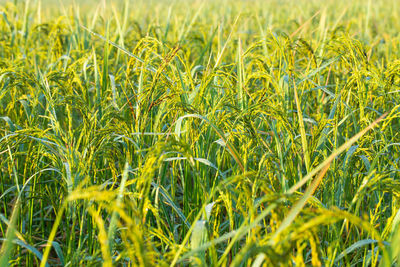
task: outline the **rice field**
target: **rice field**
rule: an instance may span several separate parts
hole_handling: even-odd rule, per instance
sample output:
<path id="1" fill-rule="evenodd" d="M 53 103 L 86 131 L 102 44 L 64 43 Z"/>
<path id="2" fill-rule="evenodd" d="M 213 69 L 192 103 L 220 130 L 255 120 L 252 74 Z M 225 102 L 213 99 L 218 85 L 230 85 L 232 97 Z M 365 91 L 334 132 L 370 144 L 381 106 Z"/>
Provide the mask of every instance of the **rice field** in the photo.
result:
<path id="1" fill-rule="evenodd" d="M 396 0 L 296 0 L 104 0 L 98 1 L 0 0 L 0 266 L 350 266 L 400 266 L 400 2 Z"/>

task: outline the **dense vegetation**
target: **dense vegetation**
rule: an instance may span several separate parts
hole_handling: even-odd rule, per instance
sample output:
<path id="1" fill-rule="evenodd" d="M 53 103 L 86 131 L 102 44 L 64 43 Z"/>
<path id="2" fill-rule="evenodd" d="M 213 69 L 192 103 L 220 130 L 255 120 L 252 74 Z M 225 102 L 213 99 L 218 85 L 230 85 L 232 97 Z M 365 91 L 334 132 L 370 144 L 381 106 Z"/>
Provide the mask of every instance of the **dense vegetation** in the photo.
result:
<path id="1" fill-rule="evenodd" d="M 145 1 L 60 2 L 44 0 L 16 1 L 0 2 L 0 232 L 1 244 L 0 265 L 33 266 L 112 266 L 192 265 L 233 266 L 400 266 L 400 60 L 400 9 L 398 1 L 273 0 Z"/>

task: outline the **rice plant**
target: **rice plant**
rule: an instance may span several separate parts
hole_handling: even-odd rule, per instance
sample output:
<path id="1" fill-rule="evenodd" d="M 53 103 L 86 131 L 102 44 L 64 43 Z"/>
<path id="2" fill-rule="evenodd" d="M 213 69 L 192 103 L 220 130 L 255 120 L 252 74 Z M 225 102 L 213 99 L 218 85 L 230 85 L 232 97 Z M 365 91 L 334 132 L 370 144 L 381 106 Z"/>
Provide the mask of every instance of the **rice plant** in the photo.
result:
<path id="1" fill-rule="evenodd" d="M 356 0 L 352 1 L 260 0 L 113 0 L 95 1 L 7 0 L 0 3 L 0 266 L 342 266 L 400 266 L 400 22 L 400 3 L 396 0 Z"/>

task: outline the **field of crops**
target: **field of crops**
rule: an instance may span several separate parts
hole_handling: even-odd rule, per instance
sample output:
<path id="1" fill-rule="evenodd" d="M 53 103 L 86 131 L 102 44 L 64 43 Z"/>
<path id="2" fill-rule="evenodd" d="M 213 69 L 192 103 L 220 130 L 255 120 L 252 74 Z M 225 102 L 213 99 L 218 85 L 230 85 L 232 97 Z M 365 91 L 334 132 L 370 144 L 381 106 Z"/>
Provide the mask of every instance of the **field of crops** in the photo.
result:
<path id="1" fill-rule="evenodd" d="M 0 266 L 218 266 L 400 266 L 400 41 L 400 2 L 396 0 L 282 0 L 104 0 L 98 1 L 0 0 Z"/>

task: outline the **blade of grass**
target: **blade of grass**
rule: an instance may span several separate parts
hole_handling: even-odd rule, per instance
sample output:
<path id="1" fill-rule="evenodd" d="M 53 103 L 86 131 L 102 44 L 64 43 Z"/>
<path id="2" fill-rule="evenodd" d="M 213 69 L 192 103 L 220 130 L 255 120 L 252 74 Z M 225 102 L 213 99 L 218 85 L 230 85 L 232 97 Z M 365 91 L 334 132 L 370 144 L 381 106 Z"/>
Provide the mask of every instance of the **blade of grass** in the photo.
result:
<path id="1" fill-rule="evenodd" d="M 291 194 L 298 190 L 299 189 L 309 180 L 321 170 L 328 164 L 330 164 L 336 157 L 354 144 L 360 138 L 367 132 L 372 129 L 381 121 L 386 117 L 387 113 L 385 113 L 363 130 L 361 131 L 351 138 L 336 150 L 327 158 L 320 164 L 310 172 L 302 179 L 297 183 L 290 188 L 287 193 Z"/>

